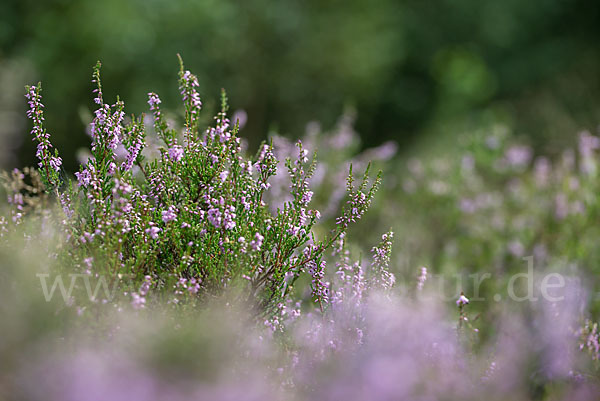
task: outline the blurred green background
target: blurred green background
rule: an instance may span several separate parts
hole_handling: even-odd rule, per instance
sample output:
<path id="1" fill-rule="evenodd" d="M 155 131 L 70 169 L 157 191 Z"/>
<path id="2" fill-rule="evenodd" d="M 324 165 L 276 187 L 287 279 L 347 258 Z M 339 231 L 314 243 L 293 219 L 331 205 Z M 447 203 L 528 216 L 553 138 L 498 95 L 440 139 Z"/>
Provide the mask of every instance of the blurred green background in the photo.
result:
<path id="1" fill-rule="evenodd" d="M 445 143 L 464 130 L 501 121 L 539 149 L 550 153 L 574 142 L 572 137 L 583 128 L 594 132 L 600 119 L 600 23 L 600 2 L 589 0 L 375 0 L 214 1 L 122 0 L 1 0 L 0 5 L 0 161 L 7 167 L 34 164 L 34 150 L 27 133 L 29 126 L 25 118 L 24 85 L 42 81 L 48 128 L 70 171 L 75 169 L 75 151 L 90 141 L 84 133 L 92 107 L 91 69 L 97 59 L 102 60 L 105 98 L 111 100 L 118 94 L 125 100 L 127 113 L 147 112 L 146 92 L 157 91 L 168 109 L 178 108 L 176 53 L 181 53 L 188 68 L 199 76 L 203 98 L 209 114 L 215 106 L 221 86 L 227 89 L 233 110 L 244 109 L 249 117 L 243 134 L 255 145 L 272 130 L 294 137 L 301 136 L 308 121 L 317 120 L 329 127 L 349 105 L 357 110 L 357 129 L 367 147 L 393 138 L 405 153 L 420 143 Z"/>

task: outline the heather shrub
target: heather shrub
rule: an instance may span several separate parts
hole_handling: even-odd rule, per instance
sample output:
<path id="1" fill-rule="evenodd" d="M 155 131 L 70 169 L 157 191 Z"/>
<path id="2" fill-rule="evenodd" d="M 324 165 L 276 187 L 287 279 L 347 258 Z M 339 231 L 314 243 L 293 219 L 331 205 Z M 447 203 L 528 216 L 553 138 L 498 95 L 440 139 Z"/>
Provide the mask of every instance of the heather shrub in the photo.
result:
<path id="1" fill-rule="evenodd" d="M 46 189 L 43 197 L 50 195 L 59 200 L 63 215 L 57 222 L 64 234 L 66 243 L 56 257 L 81 273 L 107 276 L 116 281 L 126 275 L 144 288 L 142 296 L 139 291 L 131 293 L 135 306 L 143 306 L 149 286 L 164 288 L 179 287 L 175 295 L 183 290 L 200 298 L 219 294 L 229 288 L 254 304 L 259 314 L 278 306 L 294 288 L 294 284 L 301 274 L 307 272 L 312 276 L 312 294 L 322 310 L 328 302 L 329 284 L 325 277 L 325 254 L 337 240 L 344 238 L 350 224 L 360 219 L 367 210 L 380 183 L 380 176 L 370 180 L 368 164 L 360 163 L 365 174 L 357 181 L 349 164 L 344 187 L 346 199 L 338 194 L 328 206 L 328 213 L 345 203 L 331 228 L 316 236 L 314 228 L 321 217 L 320 211 L 310 206 L 313 196 L 310 181 L 317 170 L 316 158 L 298 141 L 282 163 L 275 156 L 273 143 L 263 144 L 253 157 L 242 149 L 238 121 L 230 122 L 226 93 L 222 91 L 221 110 L 214 119 L 214 124 L 203 131 L 199 126 L 199 115 L 202 105 L 198 91 L 198 79 L 181 64 L 179 83 L 184 113 L 181 127 L 165 117 L 158 94 L 148 93 L 148 101 L 152 116 L 149 130 L 143 117 L 125 117 L 124 102 L 117 98 L 113 105 L 105 101 L 98 62 L 93 73 L 97 108 L 89 128 L 91 138 L 90 155 L 76 173 L 77 183 L 73 186 L 61 170 L 61 158 L 50 142 L 50 136 L 45 127 L 40 85 L 27 88 L 28 114 L 33 124 L 32 134 L 38 145 L 39 177 Z M 19 225 L 17 217 L 24 213 L 18 179 L 12 183 L 5 179 L 14 206 L 12 225 Z M 270 187 L 278 171 L 277 193 L 269 198 Z M 282 179 L 281 169 L 287 171 L 287 179 Z M 152 134 L 155 140 L 146 141 Z"/>

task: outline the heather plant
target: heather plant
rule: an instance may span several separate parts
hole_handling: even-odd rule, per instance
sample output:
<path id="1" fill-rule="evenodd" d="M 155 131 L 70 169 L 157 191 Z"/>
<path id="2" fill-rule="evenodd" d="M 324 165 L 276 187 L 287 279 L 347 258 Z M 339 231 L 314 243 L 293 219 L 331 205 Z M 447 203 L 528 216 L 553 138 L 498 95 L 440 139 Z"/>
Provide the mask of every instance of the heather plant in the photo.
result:
<path id="1" fill-rule="evenodd" d="M 152 117 L 152 130 L 147 129 L 143 117 L 126 116 L 123 102 L 118 97 L 113 105 L 105 100 L 100 74 L 100 62 L 95 66 L 93 76 L 96 110 L 89 128 L 91 139 L 90 156 L 75 174 L 77 179 L 76 188 L 62 178 L 60 158 L 50 143 L 50 135 L 45 129 L 40 85 L 28 87 L 29 115 L 33 124 L 32 134 L 38 143 L 39 175 L 45 185 L 47 194 L 58 198 L 64 215 L 61 221 L 68 244 L 59 256 L 88 273 L 107 275 L 113 280 L 133 276 L 145 289 L 132 293 L 134 305 L 143 306 L 149 286 L 184 289 L 201 297 L 219 294 L 229 288 L 254 303 L 259 314 L 277 307 L 293 289 L 294 283 L 303 272 L 312 275 L 312 294 L 322 311 L 329 301 L 329 285 L 325 278 L 325 254 L 339 238 L 344 236 L 350 224 L 360 219 L 367 210 L 380 183 L 380 175 L 370 181 L 368 165 L 364 165 L 364 176 L 357 183 L 350 164 L 346 181 L 347 201 L 329 234 L 317 237 L 314 228 L 321 216 L 319 210 L 310 207 L 313 194 L 309 184 L 317 168 L 315 153 L 311 156 L 300 140 L 295 144 L 296 152 L 285 160 L 288 179 L 288 196 L 274 209 L 265 201 L 273 178 L 282 167 L 275 156 L 272 142 L 261 145 L 255 156 L 247 156 L 242 150 L 238 122 L 230 122 L 226 93 L 221 94 L 221 110 L 214 119 L 214 124 L 203 131 L 198 127 L 202 103 L 198 92 L 199 80 L 180 63 L 179 84 L 184 113 L 182 129 L 176 129 L 163 113 L 159 96 L 154 93 L 147 94 Z M 152 131 L 160 141 L 154 148 L 146 149 L 147 131 Z"/>

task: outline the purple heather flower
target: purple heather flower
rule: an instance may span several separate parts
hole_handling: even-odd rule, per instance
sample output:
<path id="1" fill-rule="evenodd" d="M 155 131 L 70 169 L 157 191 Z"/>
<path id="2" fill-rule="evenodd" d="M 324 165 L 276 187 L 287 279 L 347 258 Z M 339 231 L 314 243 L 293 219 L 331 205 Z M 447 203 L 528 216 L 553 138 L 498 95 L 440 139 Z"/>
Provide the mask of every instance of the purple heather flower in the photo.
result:
<path id="1" fill-rule="evenodd" d="M 148 105 L 150 106 L 150 110 L 154 113 L 155 122 L 159 122 L 160 118 L 161 118 L 161 114 L 159 106 L 161 103 L 161 101 L 159 97 L 156 93 L 152 92 L 148 93 Z"/>
<path id="2" fill-rule="evenodd" d="M 217 208 L 212 208 L 208 210 L 207 215 L 208 220 L 215 228 L 219 228 L 221 226 L 222 218 L 221 211 Z"/>
<path id="3" fill-rule="evenodd" d="M 313 192 L 309 190 L 307 190 L 307 191 L 303 193 L 300 203 L 303 205 L 308 205 L 308 202 L 309 204 L 311 200 L 313 195 Z"/>
<path id="4" fill-rule="evenodd" d="M 59 171 L 62 164 L 62 160 L 60 157 L 56 157 L 52 156 L 49 159 L 49 164 L 51 168 L 58 172 Z"/>
<path id="5" fill-rule="evenodd" d="M 271 146 L 265 144 L 261 149 L 257 160 L 254 166 L 258 171 L 268 178 L 268 176 L 274 174 L 277 170 L 277 159 L 276 159 Z"/>
<path id="6" fill-rule="evenodd" d="M 59 194 L 59 199 L 63 212 L 68 219 L 72 218 L 74 211 L 71 206 L 71 200 L 69 196 L 66 192 L 64 192 Z"/>
<path id="7" fill-rule="evenodd" d="M 236 218 L 236 214 L 234 213 L 235 209 L 233 206 L 229 206 L 231 207 L 226 208 L 223 214 L 223 227 L 228 230 L 235 228 L 236 224 L 237 223 L 233 220 Z"/>
<path id="8" fill-rule="evenodd" d="M 177 210 L 174 206 L 170 206 L 167 210 L 163 210 L 162 213 L 162 222 L 167 223 L 176 219 L 177 217 Z"/>
<path id="9" fill-rule="evenodd" d="M 255 251 L 260 251 L 264 238 L 260 233 L 256 233 L 254 238 L 250 243 L 251 248 Z"/>
<path id="10" fill-rule="evenodd" d="M 469 300 L 462 292 L 460 296 L 457 300 L 456 303 L 457 306 L 463 306 L 469 304 Z"/>
<path id="11" fill-rule="evenodd" d="M 33 126 L 31 133 L 38 142 L 36 155 L 39 160 L 39 167 L 48 169 L 48 167 L 58 173 L 62 164 L 62 159 L 51 152 L 52 146 L 50 142 L 50 136 L 43 126 L 44 118 L 42 110 L 44 106 L 41 102 L 40 87 L 30 86 L 25 96 L 28 100 L 29 108 L 26 115 L 33 121 Z M 47 176 L 46 178 L 51 180 L 51 177 Z"/>
<path id="12" fill-rule="evenodd" d="M 155 170 L 149 174 L 150 182 L 149 195 L 153 197 L 157 203 L 160 203 L 163 195 L 166 191 L 168 193 L 170 188 L 167 187 L 164 180 L 164 176 Z"/>
<path id="13" fill-rule="evenodd" d="M 104 144 L 110 149 L 114 151 L 115 150 L 121 142 L 122 132 L 123 128 L 122 124 L 124 116 L 123 107 L 123 102 L 118 102 L 112 106 L 117 108 L 112 114 L 111 111 L 111 107 L 107 104 L 102 103 L 98 109 L 94 112 L 95 117 L 90 124 L 90 130 L 92 137 L 92 151 L 94 153 L 99 144 Z M 114 153 L 113 151 L 112 157 L 114 158 Z"/>
<path id="14" fill-rule="evenodd" d="M 145 230 L 146 234 L 148 234 L 152 239 L 156 239 L 158 238 L 158 234 L 162 231 L 159 227 L 157 227 L 151 223 L 151 226 Z"/>
<path id="15" fill-rule="evenodd" d="M 184 154 L 184 150 L 182 146 L 178 145 L 175 145 L 170 148 L 169 149 L 168 154 L 169 152 L 169 156 L 173 161 L 178 162 L 182 159 Z"/>
<path id="16" fill-rule="evenodd" d="M 151 286 L 152 277 L 148 275 L 147 274 L 144 278 L 144 281 L 141 286 L 139 290 L 139 294 L 142 296 L 146 296 L 148 293 Z"/>
<path id="17" fill-rule="evenodd" d="M 199 110 L 203 106 L 199 95 L 195 88 L 199 87 L 198 78 L 188 70 L 183 73 L 182 78 L 182 83 L 186 84 L 181 86 L 181 92 L 184 101 L 190 101 L 190 103 L 194 108 Z"/>
<path id="18" fill-rule="evenodd" d="M 362 192 L 358 191 L 351 195 L 350 200 L 347 201 L 347 208 L 343 216 L 341 216 L 336 219 L 336 225 L 346 228 L 351 222 L 355 222 L 360 219 L 365 212 L 368 208 L 370 204 L 370 199 Z"/>
<path id="19" fill-rule="evenodd" d="M 186 106 L 186 121 L 185 136 L 189 144 L 190 142 L 190 136 L 194 126 L 196 125 L 198 117 L 198 113 L 202 107 L 202 103 L 199 95 L 196 89 L 199 86 L 197 77 L 189 71 L 186 71 L 180 74 L 180 91 Z"/>
<path id="20" fill-rule="evenodd" d="M 187 289 L 190 294 L 197 294 L 200 288 L 200 280 L 195 278 L 191 278 L 187 287 Z"/>
<path id="21" fill-rule="evenodd" d="M 392 244 L 393 232 L 383 233 L 381 242 L 376 246 L 372 248 L 373 258 L 372 266 L 373 274 L 373 283 L 384 290 L 390 289 L 395 283 L 395 277 L 392 273 L 388 271 L 392 249 Z"/>
<path id="22" fill-rule="evenodd" d="M 297 236 L 300 234 L 306 233 L 304 232 L 306 231 L 300 228 L 302 227 L 295 226 L 291 226 L 287 231 L 287 233 L 293 236 Z"/>
<path id="23" fill-rule="evenodd" d="M 75 175 L 78 181 L 78 185 L 82 187 L 88 187 L 92 179 L 92 177 L 88 168 L 84 168 L 81 172 L 75 172 Z"/>
<path id="24" fill-rule="evenodd" d="M 136 124 L 130 134 L 132 137 L 132 141 L 130 145 L 127 150 L 127 158 L 125 162 L 120 167 L 125 171 L 130 171 L 144 146 L 144 134 L 143 129 Z"/>
<path id="25" fill-rule="evenodd" d="M 240 245 L 240 251 L 245 254 L 247 251 L 247 246 L 246 239 L 242 236 L 238 238 L 238 242 Z"/>
<path id="26" fill-rule="evenodd" d="M 252 206 L 250 202 L 248 200 L 246 196 L 241 196 L 240 199 L 241 203 L 246 211 L 250 210 L 251 206 Z"/>
<path id="27" fill-rule="evenodd" d="M 306 163 L 308 162 L 308 150 L 304 149 L 301 147 L 300 146 L 299 157 L 297 162 L 299 165 L 299 162 Z"/>
<path id="28" fill-rule="evenodd" d="M 313 252 L 316 251 L 316 246 L 310 244 L 304 251 L 304 257 L 310 260 L 306 264 L 307 270 L 312 278 L 312 294 L 320 304 L 322 309 L 324 304 L 329 304 L 329 291 L 330 283 L 325 281 L 324 282 L 325 274 L 325 268 L 326 264 L 324 260 L 318 262 L 314 259 L 309 259 L 313 257 Z"/>
<path id="29" fill-rule="evenodd" d="M 107 170 L 107 174 L 109 175 L 113 175 L 116 170 L 116 164 L 114 162 L 110 162 L 108 167 Z"/>

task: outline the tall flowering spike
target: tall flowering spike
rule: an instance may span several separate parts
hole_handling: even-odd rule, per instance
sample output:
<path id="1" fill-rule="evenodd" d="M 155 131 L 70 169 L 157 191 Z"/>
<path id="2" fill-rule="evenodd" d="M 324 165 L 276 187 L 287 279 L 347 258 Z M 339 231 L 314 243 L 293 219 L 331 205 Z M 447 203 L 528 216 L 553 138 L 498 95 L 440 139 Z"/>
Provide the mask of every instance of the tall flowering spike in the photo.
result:
<path id="1" fill-rule="evenodd" d="M 163 121 L 163 117 L 160 108 L 161 100 L 157 94 L 153 92 L 149 92 L 148 95 L 148 104 L 150 107 L 151 112 L 153 113 L 155 125 L 156 123 L 159 127 Z"/>
<path id="2" fill-rule="evenodd" d="M 227 95 L 225 89 L 221 88 L 221 109 L 220 113 L 216 116 L 217 130 L 218 138 L 221 143 L 225 143 L 230 141 L 234 137 L 237 132 L 238 128 L 234 127 L 233 133 L 231 130 L 230 121 L 227 115 L 229 108 L 228 100 Z"/>
<path id="3" fill-rule="evenodd" d="M 278 161 L 273 152 L 273 144 L 272 143 L 268 145 L 263 143 L 258 153 L 254 167 L 258 172 L 259 176 L 259 183 L 260 195 L 261 197 L 263 192 L 270 188 L 271 184 L 267 182 L 271 176 L 276 175 Z"/>
<path id="4" fill-rule="evenodd" d="M 102 62 L 98 61 L 97 62 L 93 69 L 93 78 L 92 83 L 95 83 L 97 87 L 93 92 L 96 93 L 96 97 L 94 99 L 95 103 L 99 105 L 104 105 L 103 96 L 100 75 L 101 63 Z"/>
<path id="5" fill-rule="evenodd" d="M 93 157 L 84 168 L 84 172 L 90 169 L 90 165 L 93 164 L 98 178 L 98 185 L 103 188 L 103 195 L 107 195 L 105 183 L 109 182 L 107 176 L 114 176 L 118 168 L 123 167 L 128 167 L 127 163 L 120 166 L 117 165 L 115 152 L 119 145 L 128 140 L 124 135 L 125 129 L 123 125 L 124 115 L 124 103 L 117 97 L 116 103 L 111 106 L 104 102 L 100 73 L 101 63 L 98 61 L 93 71 L 93 81 L 97 87 L 93 92 L 97 94 L 94 100 L 99 107 L 94 113 L 94 118 L 90 124 L 90 132 L 92 139 L 91 149 Z M 78 180 L 81 186 L 82 181 L 78 177 Z"/>
<path id="6" fill-rule="evenodd" d="M 36 156 L 40 161 L 38 164 L 40 168 L 40 172 L 45 184 L 48 188 L 56 188 L 61 182 L 59 173 L 62 165 L 62 160 L 59 156 L 57 150 L 53 148 L 50 142 L 50 136 L 44 126 L 43 105 L 41 102 L 41 85 L 39 82 L 37 86 L 26 86 L 27 92 L 25 96 L 28 100 L 29 108 L 26 115 L 33 121 L 33 127 L 31 131 L 34 140 L 38 142 Z"/>
<path id="7" fill-rule="evenodd" d="M 185 134 L 184 132 L 188 147 L 193 140 L 194 131 L 196 133 L 198 126 L 198 116 L 202 106 L 202 103 L 197 89 L 199 85 L 197 77 L 188 70 L 185 70 L 182 58 L 178 55 L 180 63 L 179 83 L 180 91 L 184 103 L 185 111 Z"/>
<path id="8" fill-rule="evenodd" d="M 145 145 L 145 133 L 143 124 L 141 120 L 139 121 L 135 121 L 129 126 L 128 133 L 124 141 L 128 152 L 126 161 L 122 163 L 121 167 L 123 171 L 129 171 L 133 166 L 141 157 L 141 152 Z"/>
<path id="9" fill-rule="evenodd" d="M 92 142 L 91 149 L 93 154 L 97 157 L 97 153 L 101 153 L 103 149 L 99 149 L 104 143 L 104 126 L 110 118 L 110 107 L 104 103 L 100 75 L 101 64 L 98 60 L 93 70 L 93 76 L 92 83 L 96 83 L 96 89 L 92 90 L 96 95 L 94 101 L 99 107 L 94 113 L 94 118 L 90 124 L 90 133 L 92 137 Z"/>
<path id="10" fill-rule="evenodd" d="M 221 111 L 214 117 L 215 121 L 215 126 L 207 129 L 203 141 L 204 144 L 211 144 L 215 146 L 221 146 L 221 144 L 231 147 L 231 150 L 238 154 L 239 150 L 239 138 L 236 137 L 239 127 L 235 125 L 231 127 L 230 121 L 227 116 L 227 112 L 229 108 L 227 96 L 225 90 L 221 89 Z M 216 159 L 213 163 L 217 163 Z"/>
<path id="11" fill-rule="evenodd" d="M 358 188 L 354 188 L 354 178 L 352 170 L 352 165 L 350 165 L 349 173 L 347 181 L 347 191 L 350 198 L 343 210 L 342 215 L 336 219 L 336 225 L 342 229 L 346 229 L 350 223 L 355 222 L 361 218 L 370 206 L 373 198 L 381 182 L 381 171 L 379 172 L 368 191 L 370 163 L 366 169 L 362 180 Z"/>
<path id="12" fill-rule="evenodd" d="M 393 232 L 390 231 L 382 236 L 381 242 L 376 246 L 372 248 L 373 257 L 372 268 L 372 276 L 371 281 L 374 286 L 386 290 L 391 288 L 395 282 L 395 276 L 388 270 L 390 262 L 390 258 L 392 250 L 392 244 Z"/>
<path id="13" fill-rule="evenodd" d="M 169 148 L 173 146 L 175 141 L 175 132 L 168 129 L 168 125 L 162 113 L 160 106 L 162 102 L 158 95 L 158 94 L 151 92 L 148 95 L 148 104 L 153 115 L 154 119 L 154 127 L 157 134 L 165 143 Z"/>
<path id="14" fill-rule="evenodd" d="M 311 285 L 312 291 L 312 295 L 319 304 L 321 311 L 324 311 L 325 306 L 329 303 L 329 293 L 330 283 L 325 280 L 325 261 L 321 259 L 321 255 L 315 245 L 311 244 L 306 247 L 303 252 L 305 257 L 308 261 L 306 264 L 306 268 L 312 279 Z"/>
<path id="15" fill-rule="evenodd" d="M 297 141 L 296 146 L 298 149 L 298 154 L 296 159 L 293 163 L 289 158 L 286 162 L 288 168 L 291 181 L 291 185 L 290 189 L 295 203 L 302 207 L 307 207 L 312 198 L 313 193 L 309 188 L 309 181 L 314 173 L 316 166 L 316 159 L 314 155 L 308 169 L 305 168 L 309 160 L 308 156 L 309 152 L 303 146 L 302 141 Z"/>

